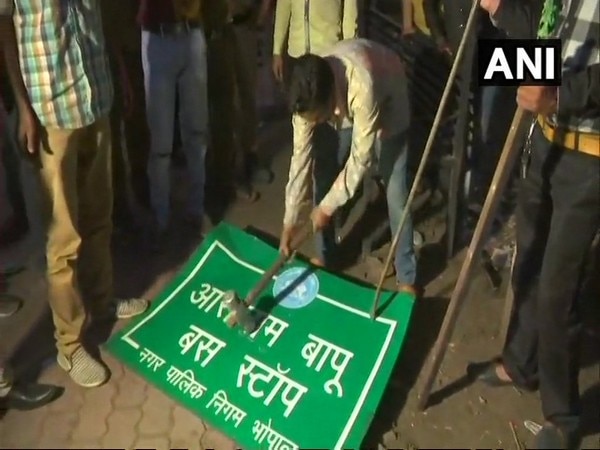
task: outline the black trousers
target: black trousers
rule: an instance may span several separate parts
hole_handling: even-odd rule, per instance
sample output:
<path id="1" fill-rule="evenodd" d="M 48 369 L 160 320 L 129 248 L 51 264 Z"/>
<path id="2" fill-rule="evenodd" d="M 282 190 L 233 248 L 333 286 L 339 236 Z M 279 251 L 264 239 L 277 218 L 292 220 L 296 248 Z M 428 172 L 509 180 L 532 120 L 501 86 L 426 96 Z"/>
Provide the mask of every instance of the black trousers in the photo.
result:
<path id="1" fill-rule="evenodd" d="M 16 221 L 20 224 L 27 225 L 28 221 L 25 200 L 22 187 L 21 172 L 21 167 L 23 155 L 21 151 L 18 147 L 17 138 L 18 115 L 15 108 L 8 114 L 5 132 L 4 136 L 0 136 L 2 140 L 2 162 L 5 167 L 7 196 Z"/>
<path id="2" fill-rule="evenodd" d="M 580 412 L 578 380 L 581 324 L 580 313 L 581 289 L 590 248 L 594 237 L 600 225 L 600 158 L 563 148 L 546 140 L 537 125 L 532 138 L 532 154 L 527 176 L 519 181 L 517 212 L 517 256 L 513 276 L 515 306 L 503 355 L 503 360 L 508 373 L 518 385 L 539 386 L 543 413 L 546 419 L 570 432 L 578 430 Z"/>

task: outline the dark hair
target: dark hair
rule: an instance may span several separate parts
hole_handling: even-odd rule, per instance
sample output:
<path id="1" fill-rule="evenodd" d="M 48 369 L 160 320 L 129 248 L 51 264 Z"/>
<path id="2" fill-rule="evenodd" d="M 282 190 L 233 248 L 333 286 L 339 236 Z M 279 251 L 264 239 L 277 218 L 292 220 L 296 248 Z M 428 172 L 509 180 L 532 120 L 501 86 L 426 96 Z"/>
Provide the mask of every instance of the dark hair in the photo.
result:
<path id="1" fill-rule="evenodd" d="M 311 54 L 307 54 L 299 57 L 293 64 L 293 69 L 289 83 L 288 96 L 288 105 L 292 113 L 302 113 L 319 111 L 328 106 L 329 101 L 332 97 L 334 90 L 334 75 L 330 66 L 324 58 Z"/>

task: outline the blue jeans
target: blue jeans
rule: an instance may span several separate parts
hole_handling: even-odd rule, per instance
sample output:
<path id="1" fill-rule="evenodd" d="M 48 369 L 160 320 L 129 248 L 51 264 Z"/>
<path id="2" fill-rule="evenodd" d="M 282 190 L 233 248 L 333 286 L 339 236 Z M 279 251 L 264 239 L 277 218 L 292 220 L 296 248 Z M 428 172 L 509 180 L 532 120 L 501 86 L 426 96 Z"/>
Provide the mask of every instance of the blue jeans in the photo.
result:
<path id="1" fill-rule="evenodd" d="M 386 188 L 386 193 L 390 225 L 392 236 L 396 231 L 408 197 L 407 180 L 407 143 L 406 134 L 401 133 L 387 139 L 377 141 L 375 151 L 377 162 L 376 173 L 382 180 Z M 352 129 L 344 129 L 338 132 L 328 125 L 319 125 L 315 130 L 313 138 L 313 158 L 314 162 L 313 183 L 314 202 L 317 206 L 328 192 L 348 157 L 350 152 L 352 140 Z M 416 261 L 413 244 L 413 230 L 411 217 L 409 213 L 396 249 L 395 266 L 398 284 L 414 284 L 416 279 Z M 335 231 L 332 225 L 315 236 L 318 256 L 328 265 L 336 248 L 335 238 Z M 337 147 L 337 153 L 331 150 Z"/>
<path id="2" fill-rule="evenodd" d="M 163 36 L 142 30 L 142 59 L 144 74 L 147 116 L 151 139 L 148 167 L 151 202 L 159 228 L 164 228 L 168 223 L 170 212 L 170 166 L 173 141 L 176 95 L 179 95 L 179 117 L 182 146 L 187 161 L 189 195 L 186 212 L 201 217 L 204 211 L 205 159 L 208 137 L 207 71 L 206 54 L 206 43 L 203 31 L 196 29 L 187 34 L 175 36 Z"/>

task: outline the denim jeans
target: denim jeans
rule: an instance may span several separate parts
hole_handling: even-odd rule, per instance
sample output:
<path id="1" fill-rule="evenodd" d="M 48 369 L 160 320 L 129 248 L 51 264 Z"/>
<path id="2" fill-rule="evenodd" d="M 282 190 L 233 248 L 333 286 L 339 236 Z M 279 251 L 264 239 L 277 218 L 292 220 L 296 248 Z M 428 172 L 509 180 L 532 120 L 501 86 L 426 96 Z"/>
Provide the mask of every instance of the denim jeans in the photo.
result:
<path id="1" fill-rule="evenodd" d="M 378 164 L 375 168 L 377 174 L 382 180 L 386 188 L 386 194 L 390 226 L 393 235 L 396 231 L 408 197 L 407 180 L 407 139 L 405 133 L 401 133 L 386 139 L 376 141 L 375 153 Z M 349 156 L 352 142 L 352 128 L 344 129 L 336 133 L 334 129 L 328 125 L 319 125 L 315 130 L 313 138 L 313 151 L 314 169 L 313 184 L 314 202 L 317 206 L 328 192 L 344 164 Z M 416 279 L 416 261 L 413 244 L 413 229 L 410 213 L 406 221 L 396 250 L 395 265 L 397 280 L 399 284 L 414 284 Z M 327 264 L 331 261 L 335 247 L 335 231 L 332 225 L 315 236 L 318 256 Z M 331 150 L 337 147 L 337 153 Z"/>
<path id="2" fill-rule="evenodd" d="M 204 212 L 205 159 L 208 137 L 207 76 L 206 51 L 206 43 L 203 31 L 198 29 L 176 36 L 154 34 L 142 30 L 142 58 L 145 86 L 147 117 L 151 138 L 148 172 L 150 187 L 151 204 L 159 227 L 163 229 L 167 225 L 170 213 L 170 157 L 172 152 L 176 95 L 178 95 L 180 108 L 179 117 L 182 146 L 187 161 L 189 195 L 187 209 L 188 214 L 201 216 Z"/>

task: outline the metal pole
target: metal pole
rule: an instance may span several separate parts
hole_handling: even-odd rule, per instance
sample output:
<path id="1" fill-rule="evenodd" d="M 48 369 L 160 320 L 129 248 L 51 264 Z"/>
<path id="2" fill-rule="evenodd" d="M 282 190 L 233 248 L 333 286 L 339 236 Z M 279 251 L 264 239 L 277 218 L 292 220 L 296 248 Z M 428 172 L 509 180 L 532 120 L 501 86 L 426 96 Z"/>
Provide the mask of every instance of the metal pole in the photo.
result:
<path id="1" fill-rule="evenodd" d="M 376 315 L 382 288 L 386 274 L 389 268 L 401 234 L 419 185 L 431 151 L 442 117 L 444 110 L 452 89 L 456 75 L 460 66 L 468 37 L 471 32 L 475 22 L 476 14 L 479 4 L 479 0 L 474 0 L 470 11 L 464 33 L 462 38 L 454 61 L 428 138 L 416 175 L 407 199 L 406 204 L 402 213 L 398 227 L 395 233 L 383 268 L 379 280 L 374 298 L 371 314 L 371 318 L 374 319 Z"/>

